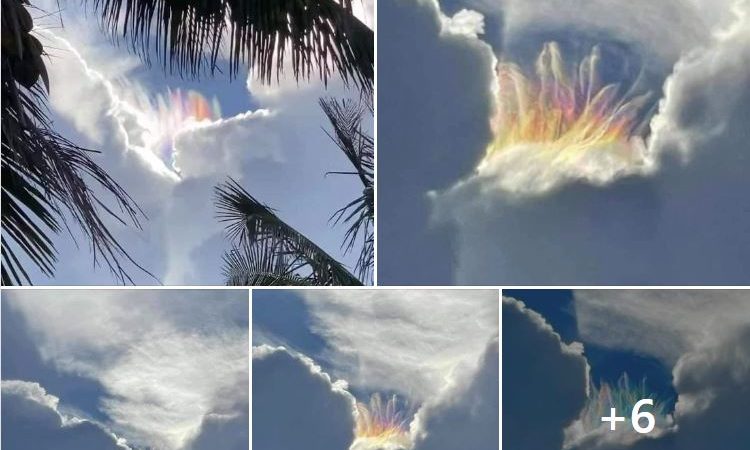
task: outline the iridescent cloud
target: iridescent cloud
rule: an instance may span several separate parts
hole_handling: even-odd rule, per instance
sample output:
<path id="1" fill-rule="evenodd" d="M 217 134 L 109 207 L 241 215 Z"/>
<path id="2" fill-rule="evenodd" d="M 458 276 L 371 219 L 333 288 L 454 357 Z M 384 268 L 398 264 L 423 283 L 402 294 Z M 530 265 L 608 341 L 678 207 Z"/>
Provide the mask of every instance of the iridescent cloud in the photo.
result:
<path id="1" fill-rule="evenodd" d="M 545 44 L 535 63 L 535 77 L 527 77 L 519 66 L 511 62 L 500 62 L 497 67 L 496 112 L 491 121 L 494 136 L 478 169 L 480 174 L 491 172 L 501 178 L 500 186 L 511 191 L 544 191 L 553 186 L 561 177 L 590 179 L 594 181 L 605 181 L 611 177 L 612 172 L 642 163 L 646 152 L 644 137 L 648 115 L 644 111 L 649 102 L 650 93 L 635 94 L 636 83 L 624 92 L 617 83 L 604 84 L 599 74 L 601 51 L 597 46 L 576 67 L 566 63 L 557 42 L 550 42 Z"/>
<path id="2" fill-rule="evenodd" d="M 369 404 L 357 403 L 356 407 L 357 411 L 356 439 L 353 445 L 357 448 L 369 448 L 373 447 L 380 448 L 398 448 L 410 446 L 409 425 L 411 414 L 405 402 L 401 401 L 394 395 L 384 401 L 380 394 L 373 394 L 371 398 Z"/>

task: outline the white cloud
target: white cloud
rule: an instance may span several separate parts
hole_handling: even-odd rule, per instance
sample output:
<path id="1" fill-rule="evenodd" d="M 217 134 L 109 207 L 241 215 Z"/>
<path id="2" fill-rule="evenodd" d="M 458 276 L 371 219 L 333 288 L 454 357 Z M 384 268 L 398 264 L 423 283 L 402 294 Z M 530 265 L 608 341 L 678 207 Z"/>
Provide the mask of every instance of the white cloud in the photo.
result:
<path id="1" fill-rule="evenodd" d="M 503 446 L 517 450 L 561 449 L 563 445 L 564 429 L 576 419 L 584 405 L 588 392 L 588 367 L 581 345 L 576 343 L 569 345 L 562 342 L 560 337 L 538 313 L 526 308 L 524 304 L 514 299 L 503 297 L 503 331 L 502 335 L 503 349 L 503 404 L 501 408 L 503 424 Z"/>
<path id="2" fill-rule="evenodd" d="M 497 336 L 490 341 L 475 368 L 467 373 L 457 374 L 449 385 L 435 398 L 427 402 L 417 413 L 411 426 L 414 444 L 412 450 L 452 450 L 460 448 L 469 448 L 473 450 L 496 450 L 498 446 L 498 435 L 500 420 L 498 399 L 499 395 L 499 340 Z"/>
<path id="3" fill-rule="evenodd" d="M 639 46 L 639 51 L 650 55 L 650 63 L 662 59 L 676 60 L 684 49 L 700 44 L 708 37 L 711 26 L 721 19 L 720 12 L 709 11 L 705 0 L 669 0 L 654 2 L 647 0 L 635 0 L 624 2 L 612 0 L 464 0 L 459 3 L 487 15 L 499 17 L 503 26 L 503 33 L 506 40 L 522 39 L 529 34 L 543 30 L 554 32 L 575 29 L 580 35 L 593 34 L 605 35 L 626 43 Z M 665 21 L 669 21 L 669 33 L 663 33 Z M 721 10 L 721 6 L 714 9 Z"/>
<path id="4" fill-rule="evenodd" d="M 610 348 L 631 350 L 643 354 L 657 357 L 669 365 L 673 364 L 684 354 L 721 329 L 744 323 L 750 323 L 750 293 L 742 290 L 712 291 L 704 290 L 580 290 L 575 292 L 575 307 L 579 334 L 583 340 Z"/>
<path id="5" fill-rule="evenodd" d="M 484 33 L 484 19 L 483 15 L 475 11 L 466 9 L 462 9 L 451 17 L 441 16 L 441 20 L 443 32 L 453 34 L 466 36 L 471 38 L 475 38 Z"/>
<path id="6" fill-rule="evenodd" d="M 178 134 L 175 138 L 175 167 L 186 177 L 198 177 L 222 175 L 237 178 L 243 177 L 243 169 L 251 164 L 253 160 L 263 160 L 279 163 L 284 163 L 285 153 L 281 146 L 279 135 L 272 129 L 279 125 L 270 119 L 273 115 L 269 110 L 259 109 L 209 123 L 202 126 L 190 128 Z"/>
<path id="7" fill-rule="evenodd" d="M 658 112 L 651 124 L 653 135 L 650 145 L 654 148 L 679 151 L 688 162 L 699 152 L 732 152 L 740 149 L 726 148 L 727 142 L 740 131 L 736 127 L 736 114 L 743 114 L 737 108 L 746 106 L 739 103 L 748 95 L 747 88 L 750 75 L 747 70 L 747 65 L 750 61 L 750 3 L 744 0 L 735 0 L 731 5 L 733 20 L 712 30 L 713 38 L 702 45 L 688 52 L 675 64 L 673 72 L 664 84 L 664 96 Z M 717 149 L 717 144 L 725 144 Z"/>
<path id="8" fill-rule="evenodd" d="M 282 347 L 253 346 L 253 447 L 268 450 L 308 449 L 313 450 L 347 450 L 354 439 L 355 417 L 355 399 L 347 392 L 345 383 L 335 382 L 308 358 L 290 353 Z"/>
<path id="9" fill-rule="evenodd" d="M 728 326 L 705 340 L 699 348 L 681 358 L 674 371 L 676 389 L 679 395 L 675 410 L 675 420 L 678 427 L 676 443 L 677 448 L 688 450 L 704 449 L 712 446 L 729 450 L 743 448 L 750 439 L 750 434 L 743 419 L 746 415 L 747 407 L 750 402 L 750 391 L 748 387 L 750 380 L 750 319 L 741 326 Z"/>
<path id="10" fill-rule="evenodd" d="M 136 66 L 125 66 L 119 73 L 103 72 L 98 68 L 111 66 L 110 59 L 119 58 L 113 51 L 108 54 L 97 54 L 91 63 L 87 62 L 77 47 L 67 40 L 48 31 L 42 31 L 44 35 L 60 48 L 57 57 L 50 66 L 51 78 L 58 86 L 82 84 L 81 89 L 52 89 L 50 98 L 54 108 L 65 117 L 71 120 L 78 130 L 98 144 L 103 144 L 104 136 L 116 130 L 123 142 L 121 152 L 134 152 L 153 172 L 177 183 L 181 177 L 230 176 L 240 178 L 245 168 L 255 159 L 282 162 L 283 158 L 277 121 L 262 118 L 272 118 L 274 114 L 266 109 L 251 110 L 226 118 L 186 122 L 174 134 L 174 146 L 171 155 L 161 155 L 160 140 L 173 130 L 159 129 L 171 124 L 161 123 L 160 112 L 154 105 L 153 98 L 163 92 L 151 92 L 139 83 L 125 80 L 132 75 Z M 299 84 L 285 76 L 282 83 L 290 87 L 282 92 L 286 95 L 295 95 Z M 304 90 L 318 92 L 316 84 L 303 84 Z M 272 98 L 280 103 L 287 99 L 277 95 Z M 84 49 L 87 43 L 78 44 Z M 89 83 L 80 83 L 81 78 Z"/>
<path id="11" fill-rule="evenodd" d="M 375 390 L 388 391 L 396 390 L 419 402 L 438 394 L 457 368 L 472 366 L 485 348 L 487 337 L 497 332 L 499 300 L 497 291 L 436 290 L 322 291 L 316 290 L 303 292 L 312 317 L 312 330 L 324 338 L 332 350 L 326 356 L 334 361 L 333 366 L 342 371 L 341 375 L 355 385 Z"/>
<path id="12" fill-rule="evenodd" d="M 166 449 L 189 448 L 191 441 L 198 439 L 204 425 L 216 426 L 242 416 L 247 407 L 248 329 L 237 324 L 246 320 L 246 293 L 237 291 L 53 291 L 3 293 L 6 304 L 22 313 L 42 358 L 63 372 L 92 379 L 100 383 L 105 393 L 100 400 L 101 408 L 110 420 L 109 426 L 135 443 Z M 226 428 L 236 436 L 237 426 Z"/>
<path id="13" fill-rule="evenodd" d="M 96 54 L 95 68 L 85 60 L 79 49 L 85 47 L 86 43 L 80 43 L 78 49 L 67 39 L 47 30 L 43 30 L 38 32 L 48 40 L 47 45 L 56 48 L 56 58 L 48 64 L 50 76 L 50 103 L 56 111 L 71 121 L 76 128 L 95 143 L 100 145 L 110 140 L 114 135 L 120 151 L 133 152 L 155 173 L 176 182 L 178 177 L 168 163 L 160 159 L 155 149 L 150 149 L 144 136 L 152 132 L 154 118 L 148 116 L 147 112 L 133 104 L 133 100 L 147 96 L 140 86 L 114 83 L 113 79 L 125 77 L 135 68 L 135 64 L 121 68 L 122 72 L 106 74 L 100 71 L 99 66 L 111 66 L 110 60 L 115 58 L 114 52 L 107 54 Z M 80 89 L 69 89 L 62 86 L 80 86 Z"/>
<path id="14" fill-rule="evenodd" d="M 44 388 L 37 383 L 18 380 L 2 380 L 2 401 L 3 405 L 2 424 L 3 433 L 2 438 L 3 448 L 10 450 L 53 448 L 61 450 L 92 450 L 97 449 L 130 450 L 125 440 L 108 431 L 98 424 L 61 413 L 58 408 L 59 399 L 47 393 Z"/>
<path id="15" fill-rule="evenodd" d="M 374 0 L 353 0 L 352 3 L 353 12 L 355 16 L 372 29 L 374 29 L 375 13 L 374 4 Z"/>
<path id="16" fill-rule="evenodd" d="M 160 448 L 182 448 L 199 433 L 207 417 L 214 422 L 218 417 L 214 410 L 223 400 L 222 395 L 243 396 L 247 391 L 247 336 L 242 333 L 232 332 L 216 336 L 191 336 L 180 333 L 170 337 L 174 332 L 165 329 L 166 336 L 150 335 L 150 341 L 137 343 L 118 359 L 117 363 L 96 375 L 110 395 L 103 403 L 103 409 L 113 421 L 131 432 L 142 436 L 143 441 L 157 443 Z"/>

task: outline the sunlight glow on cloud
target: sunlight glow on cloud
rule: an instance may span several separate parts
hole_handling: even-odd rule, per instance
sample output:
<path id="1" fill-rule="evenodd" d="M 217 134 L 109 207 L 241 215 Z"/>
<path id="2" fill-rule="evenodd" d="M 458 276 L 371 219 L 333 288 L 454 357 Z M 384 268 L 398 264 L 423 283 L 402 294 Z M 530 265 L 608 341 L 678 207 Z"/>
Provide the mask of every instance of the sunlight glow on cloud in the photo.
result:
<path id="1" fill-rule="evenodd" d="M 124 141 L 127 150 L 134 152 L 154 172 L 173 181 L 180 181 L 182 174 L 176 160 L 178 151 L 177 146 L 178 137 L 184 133 L 221 124 L 231 119 L 240 120 L 258 113 L 262 115 L 268 114 L 266 110 L 248 111 L 226 119 L 222 118 L 221 108 L 217 98 L 208 98 L 199 92 L 193 90 L 169 89 L 162 93 L 153 93 L 138 83 L 127 81 L 124 73 L 115 78 L 108 76 L 92 67 L 71 42 L 49 31 L 40 31 L 45 37 L 55 41 L 80 64 L 86 76 L 95 84 L 99 84 L 105 88 L 106 94 L 102 113 L 112 118 Z M 99 140 L 99 130 L 82 123 L 75 124 L 92 139 Z"/>
<path id="2" fill-rule="evenodd" d="M 476 358 L 485 349 L 487 337 L 497 332 L 497 291 L 487 290 L 443 290 L 437 291 L 419 290 L 353 291 L 345 290 L 315 291 L 302 293 L 312 314 L 312 330 L 331 343 L 333 350 L 328 357 L 352 384 L 365 387 L 373 391 L 388 392 L 397 391 L 408 395 L 411 401 L 420 403 L 431 397 L 443 387 L 457 367 L 473 364 Z"/>
<path id="3" fill-rule="evenodd" d="M 56 41 L 55 45 L 61 45 L 65 52 L 70 54 L 81 66 L 86 76 L 95 84 L 99 84 L 105 88 L 108 98 L 106 104 L 107 114 L 113 118 L 116 126 L 125 141 L 126 148 L 133 151 L 156 173 L 174 181 L 179 181 L 179 175 L 154 153 L 141 142 L 144 135 L 148 129 L 147 125 L 149 121 L 146 115 L 137 106 L 130 103 L 124 99 L 119 87 L 103 74 L 91 67 L 76 48 L 67 40 L 48 30 L 39 30 L 38 33 L 52 40 Z M 83 129 L 90 137 L 96 140 L 100 137 L 91 135 L 93 130 Z"/>
<path id="4" fill-rule="evenodd" d="M 209 125 L 221 119 L 221 109 L 218 101 L 215 97 L 210 100 L 197 91 L 168 90 L 166 94 L 158 94 L 154 96 L 136 86 L 124 92 L 129 96 L 127 104 L 134 106 L 128 109 L 135 117 L 138 125 L 143 129 L 140 135 L 141 144 L 144 150 L 156 154 L 167 167 L 179 174 L 179 170 L 175 164 L 175 138 L 181 132 Z"/>

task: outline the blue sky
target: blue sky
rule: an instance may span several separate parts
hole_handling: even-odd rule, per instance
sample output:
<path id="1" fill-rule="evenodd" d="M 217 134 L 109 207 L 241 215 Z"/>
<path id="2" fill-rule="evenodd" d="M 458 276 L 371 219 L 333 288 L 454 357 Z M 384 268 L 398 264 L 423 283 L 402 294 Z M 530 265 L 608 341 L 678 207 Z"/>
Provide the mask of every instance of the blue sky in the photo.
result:
<path id="1" fill-rule="evenodd" d="M 42 448 L 54 442 L 55 448 L 97 449 L 104 448 L 158 448 L 167 450 L 213 448 L 220 443 L 226 448 L 248 448 L 248 293 L 244 291 L 147 291 L 105 290 L 83 291 L 6 291 L 2 294 L 2 344 L 3 448 Z"/>
<path id="2" fill-rule="evenodd" d="M 232 177 L 254 196 L 277 210 L 279 216 L 350 267 L 354 266 L 357 254 L 344 254 L 340 247 L 346 229 L 328 222 L 330 215 L 362 192 L 358 180 L 348 176 L 324 176 L 327 171 L 348 170 L 349 162 L 325 133 L 329 123 L 318 105 L 319 97 L 358 97 L 358 92 L 346 89 L 336 76 L 331 79 L 327 89 L 319 79 L 294 81 L 288 69 L 278 84 L 262 85 L 241 70 L 232 81 L 226 73 L 192 79 L 165 73 L 156 59 L 150 67 L 129 51 L 126 44 L 115 46 L 101 30 L 94 16 L 83 14 L 81 5 L 69 4 L 59 14 L 37 20 L 40 38 L 49 49 L 50 105 L 56 128 L 77 144 L 103 151 L 93 159 L 120 183 L 144 211 L 149 220 L 142 220 L 143 232 L 112 223 L 112 231 L 137 262 L 156 275 L 156 281 L 127 264 L 136 284 L 222 284 L 221 257 L 227 245 L 213 205 L 213 186 Z M 221 106 L 221 118 L 210 127 L 177 134 L 174 161 L 181 170 L 181 179 L 162 173 L 131 148 L 140 141 L 143 131 L 157 122 L 148 114 L 144 126 L 121 109 L 124 101 L 141 114 L 145 111 L 139 96 L 154 102 L 157 97 L 177 90 L 199 92 L 209 103 L 215 99 Z M 33 272 L 35 284 L 70 285 L 115 284 L 117 280 L 104 268 L 93 269 L 93 259 L 86 240 L 72 227 L 73 239 L 65 233 L 54 240 L 60 254 L 55 277 L 50 280 Z M 370 24 L 372 5 L 368 2 L 357 2 L 356 12 Z M 57 12 L 57 2 L 50 2 L 40 8 Z M 172 158 L 164 158 L 168 169 Z"/>
<path id="3" fill-rule="evenodd" d="M 387 285 L 746 285 L 750 250 L 746 176 L 748 80 L 747 2 L 727 0 L 718 9 L 699 0 L 637 1 L 626 2 L 557 0 L 488 2 L 481 0 L 384 0 L 379 3 L 379 23 L 388 24 L 389 33 L 378 33 L 379 54 L 378 129 L 379 281 Z M 490 121 L 501 104 L 495 100 L 497 62 L 517 63 L 528 77 L 535 76 L 534 64 L 545 42 L 558 42 L 568 74 L 596 46 L 600 47 L 599 72 L 601 81 L 619 83 L 619 95 L 651 93 L 639 113 L 646 126 L 623 141 L 631 156 L 620 161 L 621 154 L 604 145 L 559 161 L 528 143 L 483 159 L 494 135 Z"/>
<path id="4" fill-rule="evenodd" d="M 312 356 L 319 357 L 328 346 L 323 338 L 311 330 L 312 320 L 309 309 L 300 292 L 285 290 L 269 290 L 265 291 L 257 291 L 253 298 L 253 342 L 257 344 L 271 343 L 268 339 L 273 336 L 282 337 L 285 345 L 300 352 Z M 331 371 L 332 367 L 328 366 L 326 371 Z M 321 360 L 320 365 L 327 364 Z"/>

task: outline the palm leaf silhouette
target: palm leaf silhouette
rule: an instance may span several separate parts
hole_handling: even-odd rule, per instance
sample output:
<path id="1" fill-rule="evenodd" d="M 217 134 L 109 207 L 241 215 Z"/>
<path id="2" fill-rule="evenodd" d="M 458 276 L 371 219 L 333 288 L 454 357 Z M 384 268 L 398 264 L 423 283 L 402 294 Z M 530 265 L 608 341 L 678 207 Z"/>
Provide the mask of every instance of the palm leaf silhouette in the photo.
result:
<path id="1" fill-rule="evenodd" d="M 227 284 L 259 284 L 263 283 L 291 285 L 307 284 L 312 285 L 361 285 L 360 281 L 341 264 L 306 237 L 279 218 L 272 209 L 255 199 L 234 180 L 231 179 L 215 188 L 215 202 L 218 211 L 217 218 L 225 224 L 225 231 L 234 248 L 224 256 L 224 273 Z"/>
<path id="2" fill-rule="evenodd" d="M 371 280 L 374 263 L 374 142 L 372 137 L 366 134 L 362 125 L 364 113 L 373 114 L 373 108 L 368 96 L 358 101 L 349 99 L 337 100 L 332 98 L 320 99 L 320 105 L 332 125 L 333 133 L 326 132 L 346 156 L 355 170 L 351 172 L 331 172 L 335 173 L 356 175 L 361 182 L 363 190 L 362 194 L 335 212 L 331 218 L 336 225 L 341 222 L 349 224 L 342 246 L 345 253 L 350 252 L 361 237 L 362 247 L 355 268 L 361 280 Z"/>
<path id="3" fill-rule="evenodd" d="M 46 100 L 49 84 L 43 59 L 43 46 L 30 33 L 33 23 L 24 3 L 19 1 L 2 1 L 3 48 L 2 64 L 2 284 L 31 283 L 31 278 L 24 266 L 24 260 L 28 260 L 47 276 L 53 276 L 57 255 L 51 236 L 69 229 L 68 222 L 75 224 L 89 242 L 95 266 L 104 265 L 123 283 L 133 281 L 120 260 L 125 260 L 148 273 L 130 257 L 111 232 L 106 222 L 107 217 L 123 224 L 128 223 L 140 228 L 139 218 L 144 214 L 122 188 L 90 158 L 93 151 L 77 146 L 54 131 L 46 109 Z M 92 186 L 109 198 L 115 207 L 109 207 Z"/>
<path id="4" fill-rule="evenodd" d="M 352 14 L 351 0 L 230 0 L 216 1 L 194 0 L 88 0 L 101 15 L 102 23 L 113 35 L 125 37 L 132 49 L 148 61 L 151 46 L 166 70 L 193 76 L 205 71 L 213 73 L 218 69 L 217 62 L 224 48 L 229 57 L 230 74 L 235 74 L 242 63 L 248 63 L 256 75 L 269 84 L 273 75 L 280 77 L 286 58 L 291 58 L 291 65 L 295 78 L 309 78 L 315 73 L 326 82 L 335 70 L 346 82 L 353 81 L 363 88 L 372 89 L 374 74 L 374 32 Z"/>

